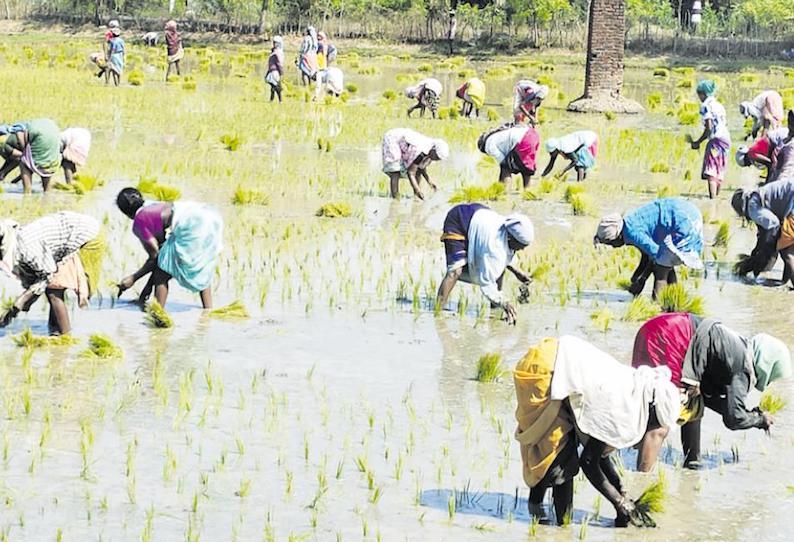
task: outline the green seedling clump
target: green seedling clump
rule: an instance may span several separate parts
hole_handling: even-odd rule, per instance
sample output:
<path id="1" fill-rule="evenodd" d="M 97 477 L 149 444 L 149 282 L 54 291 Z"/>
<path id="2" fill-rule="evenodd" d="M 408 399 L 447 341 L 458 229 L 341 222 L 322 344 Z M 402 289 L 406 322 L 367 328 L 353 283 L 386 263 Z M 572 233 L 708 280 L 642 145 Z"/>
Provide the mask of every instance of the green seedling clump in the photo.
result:
<path id="1" fill-rule="evenodd" d="M 241 146 L 242 142 L 241 137 L 237 134 L 223 134 L 219 139 L 220 143 L 224 146 L 225 149 L 233 152 L 237 150 Z"/>
<path id="2" fill-rule="evenodd" d="M 426 63 L 421 63 L 416 69 L 420 72 L 427 73 L 432 71 L 434 69 L 433 68 L 432 64 L 425 62 Z"/>
<path id="3" fill-rule="evenodd" d="M 684 76 L 688 76 L 690 77 L 694 75 L 695 71 L 696 70 L 692 67 L 676 67 L 672 69 L 672 70 L 674 74 Z"/>
<path id="4" fill-rule="evenodd" d="M 174 201 L 180 198 L 181 194 L 179 189 L 158 183 L 156 179 L 152 178 L 147 178 L 141 177 L 137 187 L 141 193 L 152 196 L 159 201 Z"/>
<path id="5" fill-rule="evenodd" d="M 344 202 L 330 202 L 322 205 L 315 213 L 317 217 L 327 217 L 331 218 L 342 217 L 347 217 L 351 216 L 352 212 L 350 205 Z"/>
<path id="6" fill-rule="evenodd" d="M 766 391 L 762 396 L 759 403 L 759 408 L 764 412 L 774 415 L 786 406 L 786 400 L 781 395 L 768 391 Z"/>
<path id="7" fill-rule="evenodd" d="M 649 110 L 655 110 L 662 106 L 663 95 L 659 92 L 653 92 L 648 95 L 646 99 L 646 103 Z"/>
<path id="8" fill-rule="evenodd" d="M 676 283 L 665 286 L 660 292 L 657 300 L 664 312 L 689 312 L 698 315 L 702 315 L 705 313 L 703 297 L 689 293 L 684 287 L 682 283 Z"/>
<path id="9" fill-rule="evenodd" d="M 261 191 L 244 189 L 241 185 L 236 188 L 231 202 L 235 205 L 258 205 L 265 206 L 270 203 L 270 199 L 268 195 Z"/>
<path id="10" fill-rule="evenodd" d="M 502 374 L 501 365 L 501 355 L 497 353 L 489 353 L 481 356 L 477 362 L 477 367 L 476 380 L 480 382 L 493 382 Z"/>
<path id="11" fill-rule="evenodd" d="M 358 92 L 358 87 L 356 84 L 352 83 L 346 83 L 345 88 L 350 94 L 354 94 Z"/>
<path id="12" fill-rule="evenodd" d="M 742 73 L 739 77 L 739 82 L 744 85 L 754 85 L 760 83 L 760 75 L 753 73 Z"/>
<path id="13" fill-rule="evenodd" d="M 667 164 L 663 162 L 657 162 L 652 165 L 650 169 L 651 173 L 668 173 L 670 169 L 668 164 Z"/>
<path id="14" fill-rule="evenodd" d="M 664 67 L 658 67 L 654 69 L 653 74 L 654 77 L 660 77 L 665 78 L 669 77 L 670 73 L 669 69 L 668 69 Z"/>
<path id="15" fill-rule="evenodd" d="M 471 186 L 463 187 L 455 191 L 449 201 L 451 203 L 462 203 L 480 201 L 496 201 L 504 198 L 506 191 L 504 184 L 497 182 L 487 187 L 475 186 Z"/>
<path id="16" fill-rule="evenodd" d="M 78 340 L 70 335 L 47 336 L 37 336 L 33 334 L 31 329 L 28 328 L 18 335 L 13 337 L 14 342 L 18 347 L 25 348 L 39 348 L 51 346 L 72 346 L 78 343 Z"/>
<path id="17" fill-rule="evenodd" d="M 586 194 L 576 194 L 571 197 L 570 202 L 572 209 L 573 214 L 577 216 L 581 216 L 591 214 L 592 208 L 592 203 Z"/>
<path id="18" fill-rule="evenodd" d="M 597 329 L 601 330 L 602 332 L 606 333 L 610 327 L 611 323 L 614 318 L 614 315 L 608 307 L 604 307 L 596 310 L 590 314 L 590 318 L 593 322 Z"/>
<path id="19" fill-rule="evenodd" d="M 154 300 L 147 304 L 145 311 L 146 315 L 146 322 L 150 327 L 157 328 L 169 328 L 173 327 L 173 321 L 169 314 L 165 310 L 157 301 Z"/>
<path id="20" fill-rule="evenodd" d="M 487 118 L 490 122 L 494 122 L 498 121 L 500 117 L 498 113 L 494 108 L 490 107 L 486 110 L 486 114 Z"/>
<path id="21" fill-rule="evenodd" d="M 71 184 L 60 182 L 56 182 L 52 187 L 58 190 L 74 192 L 75 194 L 82 195 L 92 191 L 97 187 L 104 185 L 104 182 L 92 176 L 85 174 L 77 174 Z"/>
<path id="22" fill-rule="evenodd" d="M 714 247 L 723 247 L 727 246 L 730 236 L 730 223 L 726 220 L 721 222 L 720 220 L 718 230 L 715 236 L 714 243 Z"/>
<path id="23" fill-rule="evenodd" d="M 572 203 L 572 200 L 575 196 L 583 194 L 585 192 L 585 188 L 584 184 L 578 183 L 576 184 L 571 184 L 566 186 L 564 194 L 564 200 L 568 203 Z"/>
<path id="24" fill-rule="evenodd" d="M 242 301 L 236 300 L 228 305 L 217 309 L 214 309 L 209 312 L 209 316 L 213 318 L 226 319 L 246 319 L 251 317 Z"/>
<path id="25" fill-rule="evenodd" d="M 624 321 L 635 322 L 643 322 L 657 315 L 661 309 L 657 304 L 647 298 L 642 296 L 637 296 L 629 304 L 623 318 Z"/>
<path id="26" fill-rule="evenodd" d="M 81 353 L 81 357 L 104 359 L 118 359 L 123 357 L 123 350 L 115 344 L 107 335 L 101 334 L 92 334 L 89 339 L 89 347 Z"/>
<path id="27" fill-rule="evenodd" d="M 647 513 L 660 513 L 664 511 L 664 504 L 667 494 L 667 482 L 661 470 L 657 481 L 648 486 L 637 500 L 636 505 L 641 508 Z"/>
<path id="28" fill-rule="evenodd" d="M 394 90 L 390 89 L 388 89 L 383 92 L 382 96 L 385 100 L 389 101 L 393 101 L 397 98 L 397 94 Z"/>
<path id="29" fill-rule="evenodd" d="M 142 86 L 144 82 L 145 78 L 143 71 L 137 69 L 134 70 L 130 71 L 127 78 L 129 83 L 134 86 Z"/>

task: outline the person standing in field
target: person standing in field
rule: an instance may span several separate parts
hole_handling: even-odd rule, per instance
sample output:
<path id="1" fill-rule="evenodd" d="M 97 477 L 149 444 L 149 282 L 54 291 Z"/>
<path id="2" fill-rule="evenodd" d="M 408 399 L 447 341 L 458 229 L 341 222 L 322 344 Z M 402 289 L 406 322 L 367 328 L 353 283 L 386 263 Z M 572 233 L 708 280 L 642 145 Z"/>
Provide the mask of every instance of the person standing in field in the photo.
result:
<path id="1" fill-rule="evenodd" d="M 100 226 L 98 221 L 87 215 L 65 211 L 42 217 L 22 227 L 13 220 L 0 220 L 0 269 L 19 279 L 25 290 L 7 311 L 0 316 L 0 327 L 5 327 L 21 312 L 27 312 L 40 295 L 45 294 L 50 305 L 49 320 L 49 331 L 51 335 L 68 335 L 71 330 L 69 315 L 64 299 L 64 290 L 69 289 L 77 293 L 80 307 L 85 307 L 98 282 L 99 260 L 94 253 L 102 250 L 102 243 L 99 239 Z"/>
<path id="2" fill-rule="evenodd" d="M 571 162 L 560 172 L 559 176 L 565 175 L 570 169 L 575 168 L 577 175 L 577 181 L 582 181 L 586 179 L 587 171 L 595 166 L 598 147 L 598 137 L 595 132 L 587 130 L 573 132 L 558 138 L 551 138 L 546 141 L 545 148 L 550 154 L 550 161 L 542 173 L 543 177 L 547 176 L 552 170 L 558 156 L 561 155 Z"/>
<path id="3" fill-rule="evenodd" d="M 700 114 L 704 127 L 703 132 L 699 138 L 691 142 L 692 150 L 698 150 L 703 142 L 707 141 L 702 165 L 701 178 L 707 181 L 709 198 L 714 200 L 719 194 L 721 185 L 724 180 L 728 156 L 731 145 L 731 138 L 728 130 L 725 107 L 715 98 L 716 84 L 711 80 L 702 80 L 698 83 L 696 91 L 701 103 Z"/>
<path id="4" fill-rule="evenodd" d="M 402 176 L 407 176 L 416 197 L 424 201 L 424 196 L 420 187 L 420 182 L 423 177 L 433 190 L 438 189 L 427 174 L 427 167 L 434 161 L 441 161 L 447 159 L 449 155 L 449 145 L 442 139 L 433 139 L 406 128 L 395 128 L 386 132 L 382 142 L 382 154 L 383 172 L 389 177 L 391 198 L 399 198 L 399 182 Z"/>
<path id="5" fill-rule="evenodd" d="M 301 74 L 301 79 L 304 86 L 308 86 L 310 82 L 315 80 L 318 69 L 318 62 L 317 55 L 318 43 L 316 31 L 313 26 L 309 26 L 302 40 L 296 63 Z"/>
<path id="6" fill-rule="evenodd" d="M 23 190 L 25 194 L 31 193 L 33 174 L 38 175 L 42 180 L 43 191 L 48 192 L 50 185 L 50 179 L 62 163 L 61 148 L 61 131 L 54 121 L 44 118 L 8 125 L 0 126 L 0 154 L 6 161 L 0 169 L 0 180 L 4 179 L 14 168 L 19 167 L 20 171 L 19 177 L 23 184 Z"/>
<path id="7" fill-rule="evenodd" d="M 474 77 L 464 83 L 456 92 L 456 97 L 462 100 L 462 106 L 460 114 L 463 117 L 470 118 L 473 112 L 478 119 L 480 111 L 484 104 L 486 92 L 485 83 L 478 78 Z"/>
<path id="8" fill-rule="evenodd" d="M 513 110 L 515 123 L 518 124 L 528 122 L 535 126 L 538 122 L 537 113 L 542 102 L 547 96 L 549 91 L 549 87 L 545 85 L 541 85 L 531 80 L 519 80 L 514 89 L 514 103 Z"/>
<path id="9" fill-rule="evenodd" d="M 745 405 L 749 394 L 754 388 L 762 393 L 771 382 L 791 377 L 792 371 L 790 353 L 785 344 L 772 336 L 762 333 L 747 338 L 735 332 L 714 318 L 703 318 L 687 313 L 665 313 L 652 318 L 642 325 L 636 335 L 633 351 L 632 366 L 666 367 L 670 369 L 672 383 L 687 394 L 687 405 L 680 419 L 685 468 L 697 469 L 700 465 L 701 420 L 705 406 L 721 415 L 724 425 L 731 430 L 742 430 L 752 428 L 768 429 L 774 422 L 772 416 L 756 407 L 751 409 Z M 639 446 L 637 469 L 642 472 L 650 471 L 658 457 L 666 432 L 651 432 L 646 434 Z"/>
<path id="10" fill-rule="evenodd" d="M 176 71 L 177 76 L 181 76 L 180 63 L 184 56 L 184 51 L 181 36 L 177 29 L 177 22 L 174 20 L 169 20 L 165 25 L 165 39 L 167 50 L 167 61 L 168 65 L 166 75 L 166 82 L 171 74 L 172 66 Z"/>
<path id="11" fill-rule="evenodd" d="M 108 65 L 110 55 L 109 50 L 109 41 L 113 38 L 112 29 L 120 27 L 117 20 L 112 20 L 108 23 L 102 44 L 102 51 L 93 53 L 89 56 L 90 60 L 100 69 L 96 75 L 99 78 L 104 77 L 107 84 L 110 72 Z"/>
<path id="12" fill-rule="evenodd" d="M 441 239 L 445 249 L 447 269 L 438 291 L 436 303 L 440 307 L 446 305 L 451 292 L 459 280 L 479 287 L 492 306 L 504 309 L 504 318 L 508 324 L 516 324 L 517 311 L 502 291 L 504 275 L 508 270 L 525 286 L 532 281 L 528 275 L 512 264 L 515 253 L 528 247 L 534 241 L 534 226 L 527 216 L 518 213 L 503 216 L 478 203 L 456 205 L 448 213 L 445 219 Z"/>
<path id="13" fill-rule="evenodd" d="M 753 120 L 753 124 L 751 129 L 745 137 L 745 140 L 752 138 L 756 139 L 759 133 L 766 133 L 781 127 L 784 116 L 784 108 L 782 96 L 777 91 L 771 90 L 766 90 L 757 95 L 752 101 L 745 101 L 740 104 L 739 109 L 740 113 L 744 118 Z"/>
<path id="14" fill-rule="evenodd" d="M 273 39 L 271 52 L 268 61 L 267 73 L 265 79 L 270 87 L 270 100 L 272 103 L 277 95 L 280 104 L 282 101 L 282 79 L 284 71 L 284 63 L 283 40 L 281 36 L 275 36 Z"/>
<path id="15" fill-rule="evenodd" d="M 112 36 L 108 44 L 108 66 L 115 86 L 119 86 L 125 66 L 126 46 L 121 34 L 121 29 L 117 26 L 110 29 Z"/>
<path id="16" fill-rule="evenodd" d="M 654 274 L 653 300 L 657 297 L 663 287 L 677 282 L 675 267 L 683 264 L 692 269 L 703 269 L 703 264 L 700 255 L 703 248 L 703 220 L 699 209 L 684 198 L 661 198 L 644 205 L 624 216 L 617 213 L 607 215 L 602 218 L 597 228 L 593 244 L 605 244 L 615 248 L 627 245 L 636 247 L 641 253 L 641 259 L 637 268 L 631 278 L 629 292 L 636 296 L 641 293 L 649 276 Z"/>
<path id="17" fill-rule="evenodd" d="M 332 66 L 336 60 L 337 50 L 333 43 L 331 43 L 327 35 L 324 31 L 320 31 L 317 35 L 318 45 L 317 49 L 318 69 L 322 70 Z"/>
<path id="18" fill-rule="evenodd" d="M 414 86 L 409 87 L 405 89 L 405 97 L 418 100 L 416 104 L 407 110 L 407 116 L 410 118 L 413 112 L 418 109 L 420 112 L 420 117 L 424 117 L 426 109 L 430 109 L 432 117 L 435 119 L 438 110 L 440 97 L 443 90 L 443 85 L 438 79 L 432 78 L 427 78 L 422 80 Z"/>
<path id="19" fill-rule="evenodd" d="M 498 163 L 500 168 L 499 177 L 499 182 L 504 183 L 514 174 L 521 174 L 524 189 L 529 187 L 531 177 L 536 171 L 536 160 L 540 142 L 539 135 L 533 126 L 529 125 L 516 126 L 508 124 L 482 134 L 478 139 L 478 147 L 480 151 L 490 156 Z"/>
<path id="20" fill-rule="evenodd" d="M 148 274 L 149 280 L 139 297 L 139 302 L 144 303 L 154 290 L 155 297 L 160 306 L 165 306 L 169 290 L 169 281 L 173 278 L 185 288 L 193 292 L 198 292 L 204 309 L 212 308 L 211 283 L 216 271 L 217 260 L 222 250 L 223 220 L 216 210 L 205 204 L 190 202 L 156 202 L 145 205 L 141 194 L 136 188 L 125 188 L 117 195 L 117 206 L 122 213 L 133 221 L 133 232 L 145 249 L 148 259 L 140 269 L 120 281 L 118 285 L 119 295 L 131 288 L 139 280 Z"/>

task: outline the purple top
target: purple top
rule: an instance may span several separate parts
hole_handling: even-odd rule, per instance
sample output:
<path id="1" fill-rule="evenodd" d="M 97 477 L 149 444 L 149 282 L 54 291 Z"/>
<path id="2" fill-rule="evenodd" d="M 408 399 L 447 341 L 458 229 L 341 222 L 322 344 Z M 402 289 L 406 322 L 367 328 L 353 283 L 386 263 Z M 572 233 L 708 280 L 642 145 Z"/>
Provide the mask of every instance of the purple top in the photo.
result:
<path id="1" fill-rule="evenodd" d="M 170 204 L 159 202 L 146 205 L 140 208 L 137 212 L 133 221 L 133 232 L 144 244 L 152 239 L 156 241 L 164 236 L 164 226 L 162 218 L 163 211 Z"/>

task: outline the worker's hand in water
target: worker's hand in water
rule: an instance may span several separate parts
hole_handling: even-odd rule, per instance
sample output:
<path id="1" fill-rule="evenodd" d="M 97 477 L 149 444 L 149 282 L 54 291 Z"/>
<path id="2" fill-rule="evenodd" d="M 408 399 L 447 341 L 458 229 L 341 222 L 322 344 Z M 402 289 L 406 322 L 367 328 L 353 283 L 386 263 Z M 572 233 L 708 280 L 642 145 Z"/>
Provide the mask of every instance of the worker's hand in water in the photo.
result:
<path id="1" fill-rule="evenodd" d="M 696 141 L 692 141 L 691 144 L 691 148 L 694 150 L 698 150 L 700 147 L 700 142 Z"/>
<path id="2" fill-rule="evenodd" d="M 762 418 L 763 418 L 762 425 L 759 427 L 765 430 L 769 430 L 772 424 L 773 425 L 774 423 L 774 419 L 769 413 L 765 412 L 761 412 Z"/>
<path id="3" fill-rule="evenodd" d="M 416 190 L 415 195 L 419 200 L 424 200 L 424 196 L 422 192 L 421 191 L 417 191 Z"/>
<path id="4" fill-rule="evenodd" d="M 645 527 L 646 525 L 643 515 L 638 509 L 634 502 L 629 499 L 624 497 L 618 504 L 616 507 L 616 512 L 615 527 L 625 527 L 630 524 L 637 527 Z"/>
<path id="5" fill-rule="evenodd" d="M 515 307 L 507 301 L 504 305 L 504 318 L 508 325 L 515 325 L 516 321 L 517 313 Z"/>
<path id="6" fill-rule="evenodd" d="M 13 306 L 0 315 L 0 328 L 8 326 L 18 314 L 20 310 L 15 306 Z"/>
<path id="7" fill-rule="evenodd" d="M 530 293 L 529 288 L 529 282 L 524 282 L 526 283 L 521 284 L 519 288 L 519 295 L 517 299 L 520 304 L 524 304 L 529 302 Z"/>
<path id="8" fill-rule="evenodd" d="M 119 296 L 125 291 L 131 288 L 134 284 L 134 279 L 131 275 L 124 278 L 117 284 Z"/>

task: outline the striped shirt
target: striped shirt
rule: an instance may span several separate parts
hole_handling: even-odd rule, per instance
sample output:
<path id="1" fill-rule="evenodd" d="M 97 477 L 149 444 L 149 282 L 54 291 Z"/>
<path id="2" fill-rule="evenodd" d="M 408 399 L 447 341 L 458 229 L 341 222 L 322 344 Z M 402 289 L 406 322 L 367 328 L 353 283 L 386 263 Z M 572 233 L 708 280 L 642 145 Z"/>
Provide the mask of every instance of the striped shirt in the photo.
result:
<path id="1" fill-rule="evenodd" d="M 89 216 L 68 211 L 64 211 L 42 217 L 21 228 L 17 234 L 16 271 L 24 288 L 31 289 L 38 294 L 42 293 L 61 261 L 77 251 L 88 242 L 97 237 L 100 227 L 98 221 Z"/>

